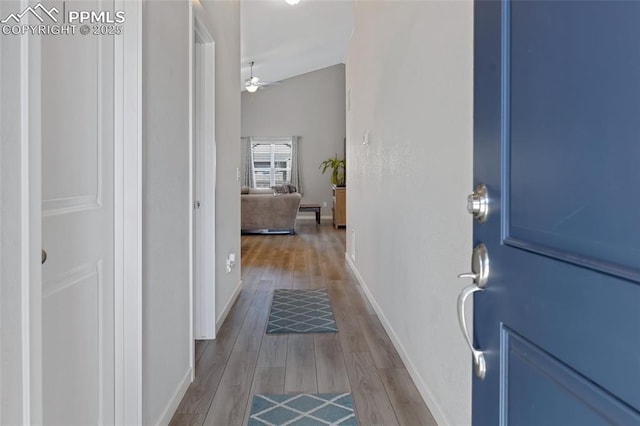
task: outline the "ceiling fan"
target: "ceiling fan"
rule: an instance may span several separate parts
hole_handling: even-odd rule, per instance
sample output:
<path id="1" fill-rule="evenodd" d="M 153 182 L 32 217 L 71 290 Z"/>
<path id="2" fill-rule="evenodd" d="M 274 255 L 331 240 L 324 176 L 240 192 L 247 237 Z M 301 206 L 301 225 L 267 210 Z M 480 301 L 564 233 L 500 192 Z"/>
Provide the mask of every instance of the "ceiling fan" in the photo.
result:
<path id="1" fill-rule="evenodd" d="M 244 83 L 244 87 L 248 92 L 253 93 L 257 91 L 260 87 L 272 84 L 280 84 L 277 82 L 268 82 L 262 81 L 257 77 L 253 76 L 253 69 L 254 61 L 249 63 L 251 69 L 250 78 L 246 79 Z"/>

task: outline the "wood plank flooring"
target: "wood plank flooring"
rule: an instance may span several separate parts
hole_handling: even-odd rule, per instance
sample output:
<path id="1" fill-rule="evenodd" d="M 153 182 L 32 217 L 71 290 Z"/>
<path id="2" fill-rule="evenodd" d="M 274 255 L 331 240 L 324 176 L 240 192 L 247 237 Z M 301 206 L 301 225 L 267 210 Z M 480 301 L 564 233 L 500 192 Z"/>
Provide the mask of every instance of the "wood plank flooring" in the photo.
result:
<path id="1" fill-rule="evenodd" d="M 252 397 L 254 393 L 309 393 L 352 392 L 360 425 L 408 426 L 437 425 L 419 394 L 383 327 L 345 263 L 345 230 L 334 230 L 329 224 L 318 227 L 311 221 L 297 221 L 297 235 L 242 235 L 242 267 L 243 289 L 214 341 L 196 341 L 196 376 L 173 417 L 171 425 L 206 425 L 241 426 L 247 423 Z M 338 327 L 339 333 L 273 335 L 265 334 L 273 291 L 277 288 L 327 288 Z"/>

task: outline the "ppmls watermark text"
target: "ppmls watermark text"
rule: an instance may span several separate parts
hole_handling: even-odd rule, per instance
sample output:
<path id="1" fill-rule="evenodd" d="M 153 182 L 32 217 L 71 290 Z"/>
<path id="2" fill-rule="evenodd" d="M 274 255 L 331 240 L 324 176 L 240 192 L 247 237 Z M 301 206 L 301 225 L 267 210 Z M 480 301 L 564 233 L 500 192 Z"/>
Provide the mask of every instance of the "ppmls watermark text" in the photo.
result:
<path id="1" fill-rule="evenodd" d="M 86 35 L 121 35 L 126 18 L 124 10 L 67 10 L 67 4 L 65 0 L 62 4 L 62 12 L 55 6 L 48 8 L 41 3 L 26 7 L 23 11 L 11 13 L 0 20 L 1 27 L 0 31 L 2 35 L 73 35 L 77 34 Z"/>

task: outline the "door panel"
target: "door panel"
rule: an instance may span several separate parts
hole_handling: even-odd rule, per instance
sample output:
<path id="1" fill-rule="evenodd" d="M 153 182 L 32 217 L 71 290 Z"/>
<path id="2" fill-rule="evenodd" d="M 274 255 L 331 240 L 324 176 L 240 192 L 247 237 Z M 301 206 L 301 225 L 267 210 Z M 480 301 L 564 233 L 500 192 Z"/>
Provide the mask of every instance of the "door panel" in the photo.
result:
<path id="1" fill-rule="evenodd" d="M 640 233 L 634 213 L 640 210 L 640 199 L 632 186 L 640 182 L 640 121 L 630 118 L 640 116 L 640 55 L 635 42 L 640 36 L 640 2 L 603 2 L 477 1 L 475 6 L 474 113 L 474 181 L 486 184 L 490 198 L 488 221 L 474 224 L 474 242 L 487 245 L 491 268 L 485 291 L 474 294 L 474 344 L 486 353 L 487 369 L 485 380 L 473 380 L 473 420 L 475 424 L 601 424 L 620 418 L 640 422 L 640 253 Z"/>
<path id="2" fill-rule="evenodd" d="M 43 209 L 44 214 L 49 215 L 72 210 L 84 210 L 99 207 L 103 183 L 101 180 L 103 137 L 100 130 L 104 123 L 104 112 L 103 93 L 100 86 L 95 83 L 101 78 L 100 59 L 101 38 L 95 37 L 78 37 L 67 36 L 58 38 L 46 37 L 42 40 L 43 69 L 43 133 L 46 141 L 42 146 L 42 155 L 46 160 L 42 165 L 43 180 L 42 185 Z"/>
<path id="3" fill-rule="evenodd" d="M 509 203 L 508 236 L 524 245 L 563 259 L 574 259 L 611 272 L 623 267 L 637 279 L 640 272 L 640 231 L 630 232 L 626 225 L 633 222 L 636 215 L 631 194 L 636 193 L 636 168 L 640 161 L 640 149 L 635 149 L 640 135 L 640 123 L 636 114 L 640 109 L 640 78 L 640 51 L 634 43 L 625 43 L 626 39 L 640 37 L 637 20 L 640 15 L 640 2 L 613 2 L 612 6 L 599 2 L 583 2 L 578 5 L 560 5 L 556 2 L 518 2 L 511 3 L 509 17 L 505 22 L 505 34 L 509 44 L 504 57 L 509 77 L 509 93 L 504 105 L 508 132 L 505 136 L 510 156 Z"/>
<path id="4" fill-rule="evenodd" d="M 52 424 L 96 424 L 98 420 L 97 414 L 102 405 L 99 395 L 104 377 L 98 374 L 96 366 L 105 362 L 101 349 L 103 337 L 100 332 L 101 316 L 100 295 L 104 285 L 101 260 L 97 265 L 81 268 L 60 279 L 57 283 L 47 282 L 48 293 L 43 295 L 44 300 L 43 307 L 43 335 L 46 341 L 43 363 L 44 370 L 45 408 L 44 419 Z"/>
<path id="5" fill-rule="evenodd" d="M 583 376 L 504 326 L 502 330 L 503 337 L 504 377 L 508 379 L 501 404 L 503 409 L 502 418 L 507 420 L 507 424 L 570 425 L 621 424 L 636 424 L 640 422 L 640 416 L 607 392 L 596 386 Z"/>
<path id="6" fill-rule="evenodd" d="M 112 424 L 114 420 L 114 208 L 113 200 L 114 94 L 114 37 L 77 34 L 73 36 L 42 36 L 41 74 L 42 148 L 42 240 L 49 257 L 43 266 L 42 311 L 43 333 L 43 423 L 66 425 Z M 79 10 L 108 10 L 109 3 L 101 1 L 73 2 L 72 7 Z M 49 2 L 48 7 L 54 5 L 63 11 L 61 2 Z"/>

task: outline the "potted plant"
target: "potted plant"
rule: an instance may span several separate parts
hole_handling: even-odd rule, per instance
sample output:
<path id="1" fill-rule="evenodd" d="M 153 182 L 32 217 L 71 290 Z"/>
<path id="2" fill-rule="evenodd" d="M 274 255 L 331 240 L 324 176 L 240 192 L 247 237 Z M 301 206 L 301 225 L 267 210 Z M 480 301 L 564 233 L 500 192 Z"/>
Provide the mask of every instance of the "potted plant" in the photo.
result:
<path id="1" fill-rule="evenodd" d="M 323 174 L 330 168 L 332 169 L 331 178 L 331 183 L 338 186 L 345 186 L 345 171 L 346 164 L 344 159 L 338 159 L 337 153 L 335 156 L 323 161 L 319 167 Z"/>

